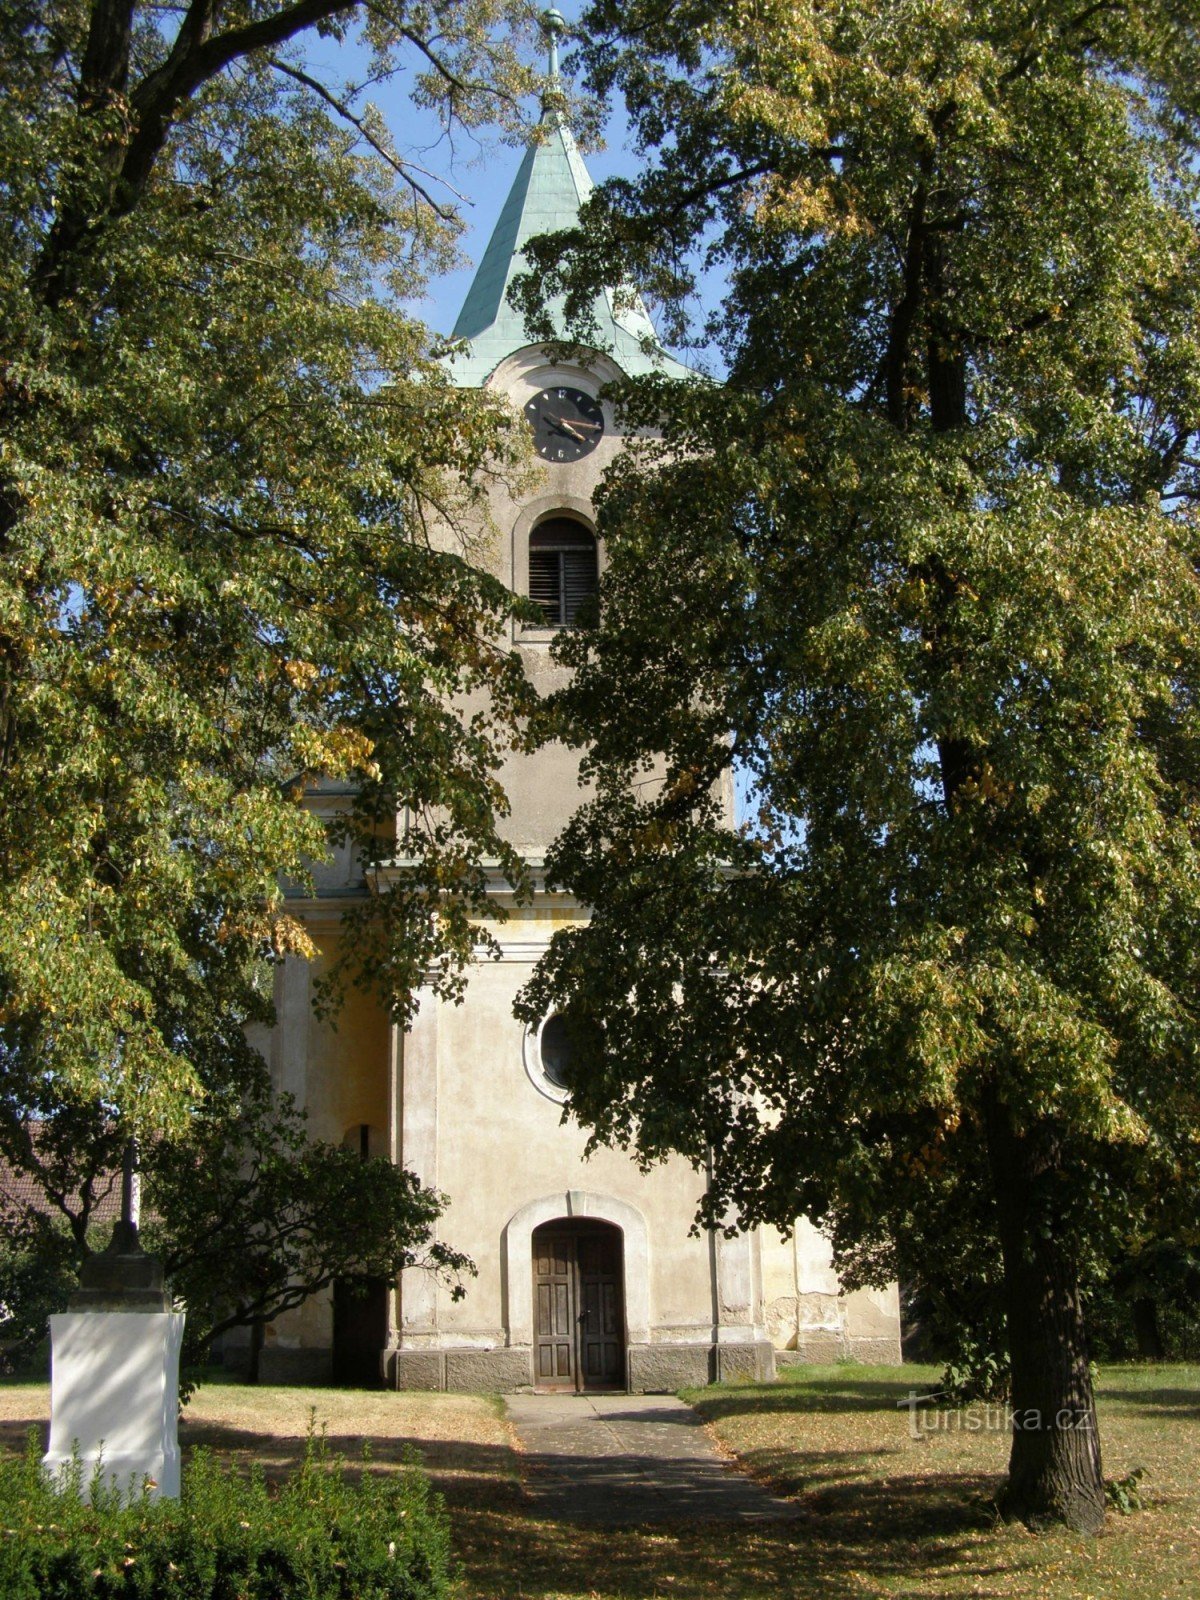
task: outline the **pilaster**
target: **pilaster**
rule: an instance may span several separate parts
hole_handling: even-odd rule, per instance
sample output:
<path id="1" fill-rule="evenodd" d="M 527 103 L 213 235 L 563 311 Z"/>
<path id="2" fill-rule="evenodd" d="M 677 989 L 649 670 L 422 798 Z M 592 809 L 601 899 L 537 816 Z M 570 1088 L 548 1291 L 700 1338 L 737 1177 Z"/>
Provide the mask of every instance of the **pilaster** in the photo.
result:
<path id="1" fill-rule="evenodd" d="M 712 1378 L 719 1382 L 743 1377 L 763 1381 L 775 1378 L 774 1353 L 765 1330 L 759 1232 L 755 1229 L 727 1238 L 718 1230 L 714 1238 L 715 1308 L 716 1317 L 713 1332 Z"/>
<path id="2" fill-rule="evenodd" d="M 392 1166 L 402 1165 L 402 1130 L 404 1041 L 403 1031 L 397 1023 L 391 1022 L 388 1028 L 386 1152 Z M 392 1283 L 387 1298 L 387 1325 L 386 1334 L 388 1347 L 394 1347 L 398 1341 L 400 1321 L 400 1301 L 398 1283 Z"/>
<path id="3" fill-rule="evenodd" d="M 429 1188 L 438 1188 L 438 1061 L 441 1002 L 430 987 L 423 987 L 417 996 L 417 1009 L 407 1031 L 396 1039 L 394 1104 L 398 1102 L 399 1162 Z M 396 1342 L 403 1347 L 435 1344 L 438 1336 L 438 1284 L 431 1272 L 408 1268 L 401 1274 Z"/>
<path id="4" fill-rule="evenodd" d="M 271 1069 L 274 1091 L 278 1094 L 291 1094 L 299 1106 L 307 1106 L 309 1033 L 312 1016 L 310 962 L 303 957 L 289 956 L 284 959 L 277 979 L 276 996 L 277 1024 L 272 1038 Z"/>

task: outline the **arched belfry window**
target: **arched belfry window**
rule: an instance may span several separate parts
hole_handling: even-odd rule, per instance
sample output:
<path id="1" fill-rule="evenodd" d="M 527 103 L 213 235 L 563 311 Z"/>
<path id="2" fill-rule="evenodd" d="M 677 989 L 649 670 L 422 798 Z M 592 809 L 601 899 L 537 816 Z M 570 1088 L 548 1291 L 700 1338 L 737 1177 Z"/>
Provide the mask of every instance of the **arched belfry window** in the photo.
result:
<path id="1" fill-rule="evenodd" d="M 597 592 L 598 576 L 596 539 L 583 524 L 569 517 L 557 516 L 541 521 L 529 535 L 529 597 L 539 605 L 549 626 L 574 625 L 581 609 Z"/>

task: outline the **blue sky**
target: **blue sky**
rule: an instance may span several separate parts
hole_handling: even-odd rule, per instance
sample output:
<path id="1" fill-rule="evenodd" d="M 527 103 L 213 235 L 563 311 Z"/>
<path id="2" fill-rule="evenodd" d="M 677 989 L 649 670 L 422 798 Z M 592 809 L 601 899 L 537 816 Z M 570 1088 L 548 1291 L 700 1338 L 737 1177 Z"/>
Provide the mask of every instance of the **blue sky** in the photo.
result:
<path id="1" fill-rule="evenodd" d="M 430 294 L 413 308 L 435 332 L 449 335 L 468 290 L 474 271 L 520 165 L 521 150 L 503 143 L 493 129 L 472 135 L 457 131 L 452 145 L 430 114 L 415 107 L 408 96 L 408 73 L 375 87 L 363 98 L 371 100 L 383 114 L 399 153 L 446 180 L 467 199 L 459 208 L 467 227 L 461 241 L 464 265 L 430 284 Z M 619 107 L 608 116 L 603 150 L 585 150 L 587 167 L 596 183 L 612 175 L 633 176 L 638 164 L 628 146 L 626 121 Z M 335 78 L 360 69 L 364 58 L 354 46 L 331 47 L 309 40 L 306 63 L 320 75 Z M 578 16 L 579 4 L 559 4 L 569 21 Z M 433 192 L 449 200 L 453 196 L 434 187 Z M 536 116 L 537 106 L 531 101 L 530 116 Z M 562 52 L 569 59 L 569 43 Z"/>

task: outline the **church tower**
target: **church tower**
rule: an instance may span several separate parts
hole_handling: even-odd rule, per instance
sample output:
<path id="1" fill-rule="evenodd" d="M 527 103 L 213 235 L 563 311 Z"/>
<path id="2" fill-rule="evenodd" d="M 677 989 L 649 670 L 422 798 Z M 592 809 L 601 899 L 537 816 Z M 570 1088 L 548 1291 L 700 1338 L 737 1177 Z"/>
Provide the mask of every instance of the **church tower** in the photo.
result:
<path id="1" fill-rule="evenodd" d="M 504 828 L 536 885 L 532 903 L 519 905 L 498 872 L 492 887 L 499 915 L 492 928 L 501 956 L 473 968 L 460 1005 L 426 990 L 406 1031 L 359 1003 L 334 1033 L 313 1019 L 305 964 L 287 962 L 277 998 L 278 1023 L 265 1047 L 277 1084 L 309 1107 L 310 1126 L 324 1138 L 360 1138 L 363 1151 L 388 1154 L 450 1200 L 438 1234 L 473 1259 L 479 1271 L 460 1302 L 428 1274 L 411 1270 L 368 1305 L 312 1302 L 270 1331 L 260 1367 L 264 1377 L 382 1379 L 395 1388 L 494 1390 L 536 1389 L 663 1391 L 720 1379 L 773 1376 L 776 1344 L 798 1359 L 899 1359 L 896 1292 L 841 1296 L 823 1239 L 804 1224 L 788 1242 L 766 1229 L 728 1239 L 712 1233 L 689 1236 L 705 1177 L 678 1157 L 644 1175 L 624 1152 L 601 1149 L 585 1160 L 586 1134 L 563 1119 L 565 1030 L 555 1015 L 528 1029 L 513 1019 L 512 1004 L 556 928 L 586 919 L 586 907 L 544 886 L 543 854 L 580 801 L 577 754 L 554 746 L 511 759 L 500 775 L 512 807 Z M 604 563 L 592 506 L 604 471 L 626 444 L 603 387 L 623 376 L 691 374 L 661 347 L 641 304 L 605 290 L 594 302 L 597 350 L 531 344 L 507 296 L 529 238 L 573 225 L 593 186 L 555 95 L 549 95 L 453 331 L 462 344 L 449 363 L 454 382 L 498 395 L 526 420 L 541 467 L 524 493 L 490 490 L 491 569 L 541 609 L 538 622 L 513 625 L 511 642 L 534 686 L 546 693 L 563 681 L 550 645 L 594 592 Z M 352 891 L 353 863 L 341 861 L 322 875 L 318 896 L 303 909 L 313 931 L 334 940 L 339 899 Z M 546 17 L 553 80 L 563 17 L 553 10 Z"/>
<path id="2" fill-rule="evenodd" d="M 555 928 L 586 914 L 572 899 L 546 891 L 540 870 L 545 851 L 580 802 L 577 753 L 553 746 L 511 761 L 500 775 L 512 806 L 506 829 L 537 885 L 534 900 L 494 926 L 502 957 L 475 970 L 461 1007 L 428 998 L 403 1041 L 400 1160 L 450 1197 L 443 1235 L 474 1258 L 480 1274 L 458 1305 L 422 1273 L 406 1273 L 385 1368 L 390 1383 L 442 1388 L 669 1388 L 736 1371 L 764 1375 L 773 1368 L 763 1321 L 756 1239 L 688 1238 L 703 1180 L 685 1161 L 675 1161 L 645 1177 L 623 1152 L 600 1151 L 584 1161 L 585 1134 L 562 1120 L 561 1063 L 567 1040 L 559 1018 L 525 1030 L 512 1016 L 513 1001 Z M 507 196 L 453 332 L 465 345 L 449 365 L 454 380 L 504 398 L 529 427 L 540 469 L 517 500 L 494 490 L 489 512 L 499 537 L 498 571 L 515 591 L 537 602 L 543 619 L 514 627 L 512 640 L 531 682 L 545 693 L 561 682 L 563 670 L 551 660 L 551 643 L 595 591 L 604 551 L 597 544 L 593 502 L 602 474 L 625 443 L 603 386 L 648 371 L 688 375 L 659 345 L 645 311 L 602 291 L 593 308 L 599 349 L 583 352 L 531 344 L 507 295 L 530 237 L 573 225 L 593 186 L 553 91 Z M 562 17 L 547 15 L 553 82 Z"/>

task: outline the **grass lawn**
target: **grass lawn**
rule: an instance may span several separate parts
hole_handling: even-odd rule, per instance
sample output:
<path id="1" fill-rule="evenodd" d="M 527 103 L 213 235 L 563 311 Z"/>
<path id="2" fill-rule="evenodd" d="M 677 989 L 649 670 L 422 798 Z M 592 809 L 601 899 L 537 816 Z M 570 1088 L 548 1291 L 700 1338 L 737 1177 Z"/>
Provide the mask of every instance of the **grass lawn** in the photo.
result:
<path id="1" fill-rule="evenodd" d="M 1177 1366 L 1110 1370 L 1101 1383 L 1101 1423 L 1106 1475 L 1120 1477 L 1143 1465 L 1146 1510 L 1128 1517 L 1113 1516 L 1101 1540 L 1031 1534 L 998 1523 L 989 1504 L 1004 1470 L 1008 1438 L 1000 1432 L 935 1431 L 914 1440 L 896 1399 L 935 1376 L 931 1369 L 792 1368 L 776 1386 L 733 1386 L 690 1393 L 724 1449 L 750 1471 L 797 1500 L 795 1521 L 756 1528 L 704 1525 L 609 1531 L 538 1520 L 520 1494 L 520 1465 L 497 1401 L 474 1397 L 206 1385 L 196 1393 L 180 1433 L 186 1447 L 203 1443 L 227 1457 L 259 1460 L 279 1471 L 299 1454 L 313 1408 L 335 1447 L 354 1458 L 367 1439 L 376 1465 L 392 1466 L 415 1445 L 447 1501 L 464 1570 L 462 1600 L 641 1600 L 672 1595 L 687 1600 L 848 1600 L 858 1596 L 937 1600 L 974 1596 L 1056 1600 L 1200 1600 L 1200 1368 Z M 49 1393 L 44 1385 L 0 1384 L 0 1444 L 19 1448 L 27 1426 L 45 1423 Z"/>
<path id="2" fill-rule="evenodd" d="M 757 1477 L 797 1500 L 802 1517 L 792 1529 L 797 1564 L 813 1562 L 809 1574 L 792 1574 L 777 1592 L 798 1597 L 837 1595 L 901 1596 L 913 1600 L 985 1596 L 1056 1600 L 1196 1600 L 1200 1595 L 1200 1366 L 1110 1368 L 1100 1377 L 1099 1410 L 1105 1476 L 1118 1479 L 1143 1466 L 1143 1511 L 1124 1517 L 1111 1512 L 1104 1536 L 1092 1541 L 1062 1533 L 1037 1535 L 998 1522 L 991 1503 L 1005 1472 L 1010 1441 L 1007 1432 L 936 1427 L 912 1439 L 909 1412 L 895 1407 L 911 1387 L 937 1381 L 933 1368 L 791 1368 L 776 1386 L 729 1387 L 688 1393 L 726 1450 Z"/>

